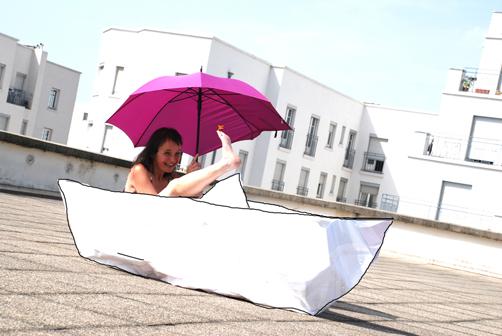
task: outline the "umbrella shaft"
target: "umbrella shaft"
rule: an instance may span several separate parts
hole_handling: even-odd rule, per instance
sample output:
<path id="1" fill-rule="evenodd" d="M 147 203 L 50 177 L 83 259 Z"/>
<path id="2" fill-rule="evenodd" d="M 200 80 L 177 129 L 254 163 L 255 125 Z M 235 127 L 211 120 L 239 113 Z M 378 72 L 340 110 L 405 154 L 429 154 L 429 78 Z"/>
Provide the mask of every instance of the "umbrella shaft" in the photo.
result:
<path id="1" fill-rule="evenodd" d="M 199 147 L 200 127 L 201 114 L 202 106 L 202 88 L 199 87 L 198 92 L 197 111 L 198 115 L 197 116 L 197 137 L 196 150 L 196 154 L 200 153 L 199 152 Z"/>

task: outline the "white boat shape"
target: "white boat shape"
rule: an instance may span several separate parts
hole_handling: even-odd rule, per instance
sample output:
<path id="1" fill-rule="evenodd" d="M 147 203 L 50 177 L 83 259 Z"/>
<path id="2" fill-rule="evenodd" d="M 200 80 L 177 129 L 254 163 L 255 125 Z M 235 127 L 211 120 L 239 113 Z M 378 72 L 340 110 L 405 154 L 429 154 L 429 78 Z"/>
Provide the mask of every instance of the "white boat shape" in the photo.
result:
<path id="1" fill-rule="evenodd" d="M 378 254 L 386 232 L 392 222 L 392 218 L 336 218 L 295 211 L 276 205 L 247 201 L 238 175 L 234 175 L 218 183 L 199 200 L 179 197 L 165 197 L 105 190 L 68 180 L 58 180 L 66 209 L 69 226 L 79 253 L 82 257 L 138 275 L 161 280 L 182 287 L 202 290 L 247 300 L 256 304 L 302 312 L 317 315 L 356 286 Z"/>

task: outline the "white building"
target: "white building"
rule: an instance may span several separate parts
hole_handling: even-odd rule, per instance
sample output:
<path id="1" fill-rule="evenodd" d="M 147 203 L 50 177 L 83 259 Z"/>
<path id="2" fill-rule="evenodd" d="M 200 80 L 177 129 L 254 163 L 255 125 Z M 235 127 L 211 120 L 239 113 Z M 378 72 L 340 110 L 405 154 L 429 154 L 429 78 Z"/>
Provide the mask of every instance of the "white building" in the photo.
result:
<path id="1" fill-rule="evenodd" d="M 497 206 L 496 191 L 502 188 L 502 99 L 501 90 L 502 48 L 502 13 L 494 13 L 478 69 L 450 70 L 439 113 L 388 107 L 362 103 L 286 67 L 273 65 L 214 37 L 148 29 L 132 30 L 110 28 L 103 33 L 93 97 L 89 106 L 81 106 L 75 115 L 69 145 L 130 159 L 139 152 L 122 132 L 104 123 L 136 88 L 158 76 L 194 73 L 202 67 L 209 74 L 222 77 L 230 76 L 248 83 L 265 95 L 293 128 L 294 132 L 283 132 L 276 137 L 271 133 L 266 133 L 254 140 L 236 143 L 234 147 L 243 159 L 242 171 L 244 184 L 296 194 L 384 209 L 417 216 L 494 229 L 502 213 Z M 218 158 L 218 154 L 209 153 L 203 158 L 205 166 Z"/>
<path id="2" fill-rule="evenodd" d="M 65 67 L 47 60 L 47 52 L 43 51 L 43 45 L 31 46 L 19 43 L 17 39 L 0 33 L 0 130 L 5 130 L 10 132 L 29 136 L 63 144 L 67 143 L 68 135 L 78 87 L 80 72 Z"/>
<path id="3" fill-rule="evenodd" d="M 133 91 L 148 81 L 160 76 L 194 73 L 202 67 L 206 73 L 216 76 L 237 78 L 251 85 L 269 98 L 280 114 L 287 118 L 295 129 L 294 135 L 266 132 L 255 140 L 235 143 L 233 147 L 243 157 L 243 164 L 240 170 L 245 184 L 332 200 L 336 199 L 335 185 L 340 178 L 349 180 L 351 171 L 342 168 L 346 144 L 355 144 L 355 137 L 359 128 L 364 104 L 311 79 L 287 67 L 273 65 L 214 37 L 148 29 L 132 30 L 112 28 L 104 30 L 91 103 L 87 106 L 77 105 L 69 145 L 132 160 L 138 152 L 124 133 L 118 129 L 104 123 L 111 116 Z M 211 153 L 202 158 L 205 166 L 218 159 L 218 153 Z M 184 157 L 185 164 L 190 159 Z"/>
<path id="4" fill-rule="evenodd" d="M 502 231 L 502 211 L 498 204 L 497 190 L 502 189 L 502 99 L 501 90 L 502 50 L 502 13 L 494 12 L 483 48 L 479 68 L 450 69 L 439 113 L 398 109 L 366 104 L 361 124 L 348 200 L 366 200 L 365 192 L 371 194 L 371 200 L 381 208 L 417 216 Z M 374 164 L 383 159 L 385 163 L 380 173 Z M 384 156 L 371 154 L 365 159 L 366 151 Z"/>

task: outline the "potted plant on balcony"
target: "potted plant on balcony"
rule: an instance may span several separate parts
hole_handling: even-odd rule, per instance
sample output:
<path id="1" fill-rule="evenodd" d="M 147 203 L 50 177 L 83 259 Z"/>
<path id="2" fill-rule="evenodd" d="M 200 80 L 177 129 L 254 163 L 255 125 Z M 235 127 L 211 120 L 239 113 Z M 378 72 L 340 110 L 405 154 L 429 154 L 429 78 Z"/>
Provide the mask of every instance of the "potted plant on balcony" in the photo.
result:
<path id="1" fill-rule="evenodd" d="M 466 78 L 462 80 L 462 91 L 469 91 L 469 90 L 472 85 L 472 81 L 468 78 Z"/>

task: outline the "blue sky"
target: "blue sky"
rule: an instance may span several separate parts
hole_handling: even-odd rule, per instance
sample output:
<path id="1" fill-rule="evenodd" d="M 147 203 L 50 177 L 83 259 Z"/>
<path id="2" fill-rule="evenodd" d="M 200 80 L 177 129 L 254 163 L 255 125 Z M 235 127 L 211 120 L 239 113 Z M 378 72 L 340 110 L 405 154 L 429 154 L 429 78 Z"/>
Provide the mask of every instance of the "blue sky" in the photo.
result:
<path id="1" fill-rule="evenodd" d="M 502 11 L 502 0 L 339 0 L 323 1 L 313 0 L 265 1 L 259 0 L 243 2 L 232 0 L 195 1 L 146 0 L 140 1 L 116 0 L 58 1 L 20 0 L 3 7 L 0 32 L 19 39 L 19 43 L 34 44 L 43 43 L 51 61 L 82 72 L 77 101 L 87 104 L 90 100 L 102 32 L 106 27 L 115 26 L 134 29 L 145 27 L 213 35 L 273 64 L 285 65 L 330 87 L 359 100 L 392 106 L 438 112 L 449 68 L 478 67 L 484 39 L 493 11 Z"/>

